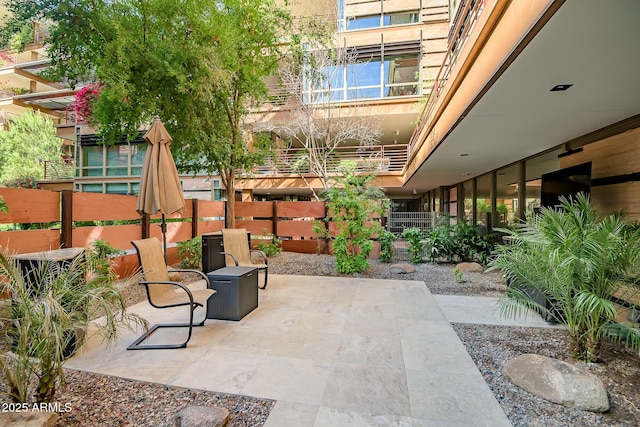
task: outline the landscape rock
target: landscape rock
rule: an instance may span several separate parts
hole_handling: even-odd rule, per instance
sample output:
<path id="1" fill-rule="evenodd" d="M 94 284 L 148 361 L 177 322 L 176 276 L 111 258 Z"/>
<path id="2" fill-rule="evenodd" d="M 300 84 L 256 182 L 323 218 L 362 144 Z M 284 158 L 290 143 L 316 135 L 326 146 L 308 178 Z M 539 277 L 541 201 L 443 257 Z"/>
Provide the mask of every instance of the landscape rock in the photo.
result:
<path id="1" fill-rule="evenodd" d="M 406 263 L 397 263 L 399 264 L 394 264 L 390 266 L 390 271 L 391 273 L 402 274 L 414 273 L 416 271 L 414 266 Z"/>
<path id="2" fill-rule="evenodd" d="M 0 413 L 0 425 L 4 427 L 55 427 L 59 415 L 55 412 L 40 412 L 28 411 L 26 412 L 4 412 Z"/>
<path id="3" fill-rule="evenodd" d="M 555 359 L 534 354 L 525 354 L 507 362 L 503 369 L 504 376 L 517 386 L 535 395 L 555 403 L 574 408 L 594 412 L 605 412 L 609 410 L 609 401 L 606 389 L 601 380 L 594 375 L 565 362 Z"/>
<path id="4" fill-rule="evenodd" d="M 480 264 L 473 262 L 462 262 L 464 263 L 460 263 L 455 267 L 464 272 L 470 272 L 481 273 L 485 270 L 484 269 Z"/>
<path id="5" fill-rule="evenodd" d="M 205 406 L 188 406 L 180 411 L 175 418 L 174 427 L 222 427 L 226 426 L 229 420 L 230 413 L 226 408 Z"/>

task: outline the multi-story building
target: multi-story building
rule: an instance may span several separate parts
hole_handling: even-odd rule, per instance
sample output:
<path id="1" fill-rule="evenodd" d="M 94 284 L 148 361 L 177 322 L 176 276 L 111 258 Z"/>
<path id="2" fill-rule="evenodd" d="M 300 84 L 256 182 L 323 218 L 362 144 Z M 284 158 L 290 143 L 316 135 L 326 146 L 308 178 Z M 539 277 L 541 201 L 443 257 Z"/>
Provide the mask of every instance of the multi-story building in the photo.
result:
<path id="1" fill-rule="evenodd" d="M 587 191 L 604 213 L 625 208 L 632 216 L 640 217 L 640 98 L 636 94 L 640 30 L 634 21 L 640 14 L 640 2 L 631 0 L 424 0 L 301 0 L 293 8 L 294 15 L 330 18 L 335 24 L 337 42 L 355 52 L 358 79 L 352 79 L 347 65 L 330 91 L 337 109 L 352 105 L 367 106 L 367 113 L 383 128 L 380 143 L 363 150 L 355 143 L 339 148 L 341 158 L 365 162 L 401 209 L 442 211 L 494 226 L 524 216 L 525 210 L 556 203 L 558 195 Z M 101 147 L 80 134 L 77 146 L 78 170 L 74 188 L 81 190 L 135 193 L 135 175 L 142 156 L 140 147 Z M 281 165 L 268 164 L 238 182 L 243 199 L 307 198 L 311 194 L 297 174 Z M 255 112 L 256 121 L 286 116 L 288 107 L 274 86 L 272 101 Z M 210 191 L 212 187 L 202 181 L 203 190 Z M 84 134 L 84 128 L 73 127 L 73 131 Z"/>
<path id="2" fill-rule="evenodd" d="M 559 195 L 587 191 L 603 212 L 625 209 L 633 216 L 640 217 L 640 207 L 636 201 L 640 192 L 638 154 L 640 150 L 640 98 L 635 95 L 635 73 L 640 57 L 636 44 L 640 31 L 631 18 L 640 16 L 640 2 L 629 0 L 602 2 L 595 0 L 537 0 L 383 1 L 339 0 L 335 10 L 332 2 L 313 2 L 317 7 L 335 11 L 336 36 L 367 58 L 366 67 L 360 67 L 360 91 L 350 92 L 348 76 L 340 89 L 343 103 L 364 102 L 371 106 L 371 114 L 380 119 L 384 131 L 379 152 L 393 166 L 377 172 L 388 194 L 404 208 L 443 211 L 492 226 L 523 217 L 526 210 L 556 203 Z M 304 188 L 282 173 L 280 181 L 257 179 L 245 182 L 244 189 L 256 198 Z M 386 150 L 406 143 L 407 157 L 399 161 Z M 316 9 L 305 6 L 306 13 L 318 13 Z"/>

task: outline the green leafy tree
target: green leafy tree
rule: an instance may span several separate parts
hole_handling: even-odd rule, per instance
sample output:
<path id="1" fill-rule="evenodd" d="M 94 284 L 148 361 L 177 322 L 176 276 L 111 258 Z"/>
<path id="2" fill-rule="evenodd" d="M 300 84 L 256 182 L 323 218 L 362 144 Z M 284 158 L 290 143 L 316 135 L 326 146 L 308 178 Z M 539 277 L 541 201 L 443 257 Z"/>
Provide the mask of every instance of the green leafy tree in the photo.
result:
<path id="1" fill-rule="evenodd" d="M 509 316 L 517 315 L 521 309 L 526 308 L 538 311 L 561 322 L 569 332 L 570 348 L 575 358 L 589 362 L 597 361 L 600 343 L 604 336 L 627 342 L 637 349 L 640 345 L 640 329 L 636 326 L 616 322 L 616 307 L 612 297 L 622 291 L 637 295 L 640 290 L 638 276 L 640 269 L 640 228 L 630 224 L 620 215 L 611 215 L 600 219 L 587 196 L 580 194 L 574 199 L 561 198 L 561 209 L 542 208 L 540 215 L 531 215 L 524 224 L 513 229 L 502 229 L 509 244 L 500 247 L 491 263 L 491 269 L 500 269 L 510 282 L 506 296 L 501 300 L 502 314 Z M 542 303 L 536 294 L 543 297 Z M 543 300 L 550 302 L 550 308 Z"/>
<path id="2" fill-rule="evenodd" d="M 337 229 L 337 233 L 333 241 L 333 252 L 336 258 L 336 265 L 339 272 L 348 274 L 361 272 L 369 268 L 368 258 L 373 248 L 373 238 L 381 232 L 382 228 L 379 222 L 372 220 L 375 216 L 383 216 L 388 207 L 383 189 L 372 185 L 375 175 L 359 175 L 350 170 L 346 170 L 343 176 L 336 177 L 335 185 L 321 195 L 326 202 L 330 218 L 325 219 L 333 221 Z M 316 233 L 320 235 L 324 234 L 325 227 L 324 223 L 319 222 L 313 225 Z"/>
<path id="3" fill-rule="evenodd" d="M 161 118 L 174 140 L 172 147 L 178 167 L 182 172 L 205 173 L 220 175 L 229 199 L 226 217 L 228 227 L 233 227 L 236 175 L 262 161 L 266 140 L 254 138 L 248 122 L 249 108 L 259 105 L 266 96 L 267 89 L 263 79 L 274 74 L 285 47 L 286 33 L 291 27 L 291 17 L 280 1 L 271 0 L 224 0 L 220 1 L 190 0 L 179 2 L 168 0 L 131 1 L 37 0 L 33 6 L 34 12 L 52 21 L 49 54 L 52 59 L 50 77 L 75 83 L 93 75 L 102 87 L 90 119 L 108 143 L 119 140 L 122 134 L 134 136 L 156 117 Z"/>
<path id="4" fill-rule="evenodd" d="M 8 130 L 0 130 L 0 182 L 4 183 L 14 181 L 20 181 L 28 178 L 32 180 L 44 178 L 44 161 L 60 162 L 62 153 L 61 140 L 56 135 L 55 128 L 52 121 L 42 114 L 36 111 L 29 110 L 10 123 Z"/>

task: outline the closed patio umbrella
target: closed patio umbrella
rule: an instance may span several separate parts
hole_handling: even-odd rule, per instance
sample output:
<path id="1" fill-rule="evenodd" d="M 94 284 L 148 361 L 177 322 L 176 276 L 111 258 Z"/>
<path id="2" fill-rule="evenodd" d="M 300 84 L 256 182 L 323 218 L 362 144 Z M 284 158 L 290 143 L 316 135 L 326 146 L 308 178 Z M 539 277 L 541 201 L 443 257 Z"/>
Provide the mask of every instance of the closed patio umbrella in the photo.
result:
<path id="1" fill-rule="evenodd" d="M 137 211 L 142 214 L 156 215 L 159 211 L 162 215 L 162 227 L 164 253 L 166 262 L 166 231 L 165 214 L 183 213 L 185 206 L 185 202 L 176 166 L 170 151 L 171 137 L 160 120 L 156 119 L 144 136 L 149 144 L 143 166 L 137 205 Z"/>

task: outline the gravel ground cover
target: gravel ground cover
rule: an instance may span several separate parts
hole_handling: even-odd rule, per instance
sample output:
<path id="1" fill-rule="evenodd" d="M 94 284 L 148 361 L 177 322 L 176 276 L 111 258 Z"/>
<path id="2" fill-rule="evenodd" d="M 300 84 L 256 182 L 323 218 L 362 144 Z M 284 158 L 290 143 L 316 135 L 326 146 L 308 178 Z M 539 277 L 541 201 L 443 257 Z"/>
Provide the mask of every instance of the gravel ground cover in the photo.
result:
<path id="1" fill-rule="evenodd" d="M 600 364 L 580 365 L 600 377 L 608 388 L 612 407 L 607 414 L 595 414 L 568 408 L 545 401 L 519 389 L 501 376 L 502 368 L 507 360 L 524 353 L 536 353 L 575 363 L 569 356 L 566 347 L 566 332 L 553 329 L 454 324 L 455 329 L 511 422 L 516 426 L 640 426 L 640 359 L 635 352 L 605 344 Z M 275 402 L 270 400 L 151 384 L 68 370 L 69 388 L 59 391 L 57 401 L 72 403 L 73 411 L 61 414 L 57 426 L 172 426 L 173 415 L 187 405 L 213 405 L 226 407 L 232 414 L 231 426 L 262 426 Z M 415 274 L 390 274 L 389 265 L 373 260 L 371 268 L 357 277 L 424 281 L 433 294 L 492 296 L 501 296 L 507 287 L 498 274 L 465 273 L 464 283 L 457 283 L 452 272 L 454 265 L 434 265 L 428 263 L 417 265 Z M 335 268 L 335 259 L 328 255 L 310 255 L 285 252 L 269 259 L 270 274 L 283 274 L 339 276 Z M 135 284 L 122 282 L 122 290 L 129 305 L 146 299 L 142 287 Z"/>

